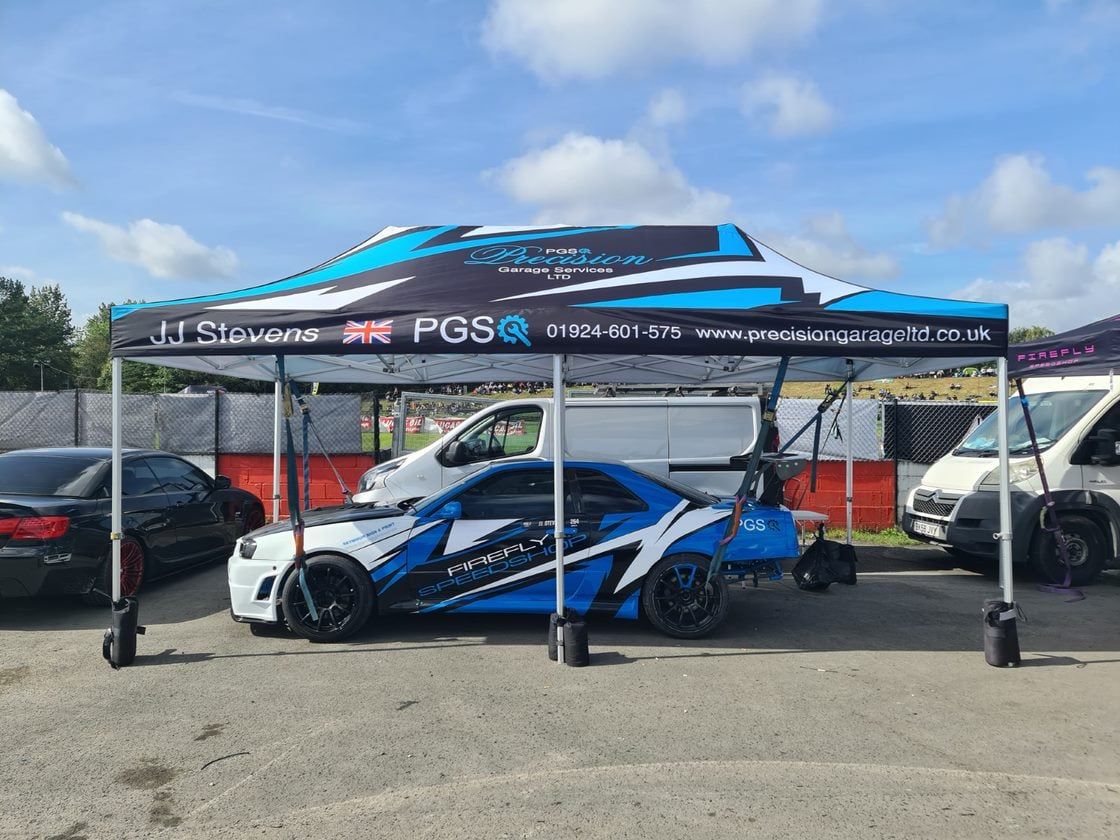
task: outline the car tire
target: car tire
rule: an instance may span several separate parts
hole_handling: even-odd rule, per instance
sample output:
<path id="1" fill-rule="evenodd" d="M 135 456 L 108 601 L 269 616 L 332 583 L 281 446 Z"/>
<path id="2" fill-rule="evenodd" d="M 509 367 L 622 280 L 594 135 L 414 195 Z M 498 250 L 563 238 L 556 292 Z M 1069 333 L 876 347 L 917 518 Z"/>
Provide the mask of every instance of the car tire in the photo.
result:
<path id="1" fill-rule="evenodd" d="M 666 635 L 683 639 L 695 639 L 709 635 L 723 622 L 727 615 L 730 593 L 726 580 L 721 574 L 709 583 L 707 579 L 711 558 L 693 554 L 684 554 L 663 558 L 647 573 L 642 588 L 641 600 L 644 613 L 653 626 Z"/>
<path id="2" fill-rule="evenodd" d="M 375 597 L 371 580 L 368 573 L 354 562 L 344 557 L 333 555 L 320 555 L 304 562 L 306 581 L 318 611 L 318 620 L 312 619 L 300 585 L 298 572 L 293 571 L 287 578 L 283 587 L 281 601 L 288 626 L 295 634 L 314 642 L 335 642 L 344 640 L 360 630 L 367 622 L 373 611 Z"/>
<path id="3" fill-rule="evenodd" d="M 146 570 L 146 559 L 143 547 L 138 540 L 126 536 L 121 541 L 121 596 L 136 595 L 142 586 Z M 111 548 L 103 561 L 94 583 L 94 589 L 101 590 L 87 592 L 81 596 L 83 602 L 89 606 L 106 607 L 110 605 L 110 600 L 106 595 L 112 594 L 112 554 Z"/>
<path id="4" fill-rule="evenodd" d="M 1100 528 L 1090 519 L 1081 514 L 1059 514 L 1060 524 L 1066 539 L 1071 562 L 1071 586 L 1084 586 L 1090 584 L 1105 567 L 1108 559 L 1107 540 Z M 1065 581 L 1066 568 L 1061 559 L 1054 537 L 1040 528 L 1036 532 L 1032 540 L 1029 557 L 1032 568 L 1046 583 L 1061 584 Z"/>

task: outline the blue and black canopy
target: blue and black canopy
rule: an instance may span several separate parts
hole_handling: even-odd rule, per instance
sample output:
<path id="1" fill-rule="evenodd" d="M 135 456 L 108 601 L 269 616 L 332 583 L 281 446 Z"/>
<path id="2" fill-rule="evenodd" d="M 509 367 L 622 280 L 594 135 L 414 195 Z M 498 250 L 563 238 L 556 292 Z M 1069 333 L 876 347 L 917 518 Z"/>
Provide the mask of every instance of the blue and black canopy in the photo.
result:
<path id="1" fill-rule="evenodd" d="M 1120 371 L 1120 315 L 1113 316 L 1045 338 L 1011 346 L 1008 351 L 1009 373 L 1012 377 L 1107 374 L 1113 371 Z"/>
<path id="2" fill-rule="evenodd" d="M 791 378 L 832 379 L 843 375 L 846 359 L 857 359 L 857 374 L 870 378 L 1003 356 L 1007 341 L 1007 306 L 876 291 L 817 273 L 796 263 L 730 225 L 715 226 L 537 227 L 471 227 L 431 226 L 384 229 L 361 244 L 305 272 L 252 288 L 185 299 L 114 307 L 112 325 L 112 354 L 161 364 L 260 379 L 273 379 L 276 354 L 288 356 L 291 376 L 322 381 L 452 382 L 548 378 L 553 353 L 568 356 L 569 381 L 686 382 L 757 381 L 768 377 L 777 356 L 794 356 Z"/>

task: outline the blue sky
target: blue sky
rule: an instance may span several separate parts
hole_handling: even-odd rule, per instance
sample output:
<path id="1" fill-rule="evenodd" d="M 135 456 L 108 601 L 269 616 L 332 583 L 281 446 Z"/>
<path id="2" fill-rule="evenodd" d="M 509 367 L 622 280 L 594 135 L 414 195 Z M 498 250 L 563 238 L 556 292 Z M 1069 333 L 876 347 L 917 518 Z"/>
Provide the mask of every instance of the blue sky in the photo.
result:
<path id="1" fill-rule="evenodd" d="M 260 283 L 306 269 L 390 224 L 711 223 L 730 221 L 812 267 L 857 282 L 901 291 L 1010 302 L 1013 322 L 1066 328 L 1120 309 L 1120 3 L 1110 0 L 927 2 L 778 0 L 416 0 L 409 2 L 122 2 L 5 0 L 0 18 L 0 272 L 32 283 L 59 282 L 80 317 L 109 300 L 171 298 Z"/>

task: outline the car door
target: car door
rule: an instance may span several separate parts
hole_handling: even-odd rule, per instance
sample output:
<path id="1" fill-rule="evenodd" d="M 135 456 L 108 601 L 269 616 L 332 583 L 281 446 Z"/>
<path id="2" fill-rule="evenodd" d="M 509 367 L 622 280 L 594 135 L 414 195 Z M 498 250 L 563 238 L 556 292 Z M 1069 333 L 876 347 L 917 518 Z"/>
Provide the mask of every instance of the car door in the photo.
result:
<path id="1" fill-rule="evenodd" d="M 585 612 L 593 608 L 604 609 L 619 606 L 619 598 L 614 594 L 618 583 L 635 558 L 641 540 L 635 533 L 653 524 L 666 513 L 663 507 L 651 505 L 617 479 L 600 470 L 589 468 L 572 469 L 580 533 L 584 535 L 593 556 L 579 564 L 577 575 L 578 588 L 571 590 L 567 600 L 569 607 L 579 612 Z"/>
<path id="2" fill-rule="evenodd" d="M 421 519 L 408 546 L 409 575 L 418 599 L 427 607 L 484 612 L 550 612 L 555 606 L 553 530 L 553 477 L 551 467 L 515 465 L 483 476 L 440 504 L 440 509 Z M 587 538 L 574 532 L 568 538 L 568 551 L 576 551 Z M 574 589 L 579 582 L 569 573 L 565 582 Z"/>
<path id="3" fill-rule="evenodd" d="M 214 483 L 205 473 L 185 460 L 171 456 L 146 456 L 143 460 L 151 469 L 160 483 L 169 503 L 169 522 L 175 545 L 168 564 L 180 566 L 219 556 L 229 548 L 228 528 L 221 502 L 217 497 Z"/>
<path id="4" fill-rule="evenodd" d="M 160 482 L 145 462 L 139 458 L 125 458 L 122 463 L 122 515 L 125 532 L 138 536 L 145 548 L 146 557 L 150 564 L 164 569 L 173 561 L 175 550 L 175 541 L 169 518 L 169 501 L 161 486 Z M 107 475 L 101 493 L 107 499 L 111 497 L 111 475 Z"/>
<path id="5" fill-rule="evenodd" d="M 502 459 L 530 455 L 536 451 L 542 424 L 543 412 L 539 406 L 527 405 L 496 411 L 482 418 L 456 436 L 438 456 L 442 472 L 442 486 L 447 486 Z"/>

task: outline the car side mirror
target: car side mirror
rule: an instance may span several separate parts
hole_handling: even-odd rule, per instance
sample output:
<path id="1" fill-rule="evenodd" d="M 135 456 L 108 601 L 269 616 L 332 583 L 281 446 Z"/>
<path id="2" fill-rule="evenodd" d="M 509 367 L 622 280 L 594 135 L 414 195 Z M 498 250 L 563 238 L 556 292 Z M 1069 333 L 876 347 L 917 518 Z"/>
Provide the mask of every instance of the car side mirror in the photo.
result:
<path id="1" fill-rule="evenodd" d="M 460 502 L 456 501 L 452 501 L 444 504 L 439 510 L 436 515 L 437 518 L 455 520 L 462 518 L 462 506 Z"/>
<path id="2" fill-rule="evenodd" d="M 1120 464 L 1120 433 L 1115 429 L 1103 428 L 1087 439 L 1094 444 L 1090 458 L 1092 464 L 1102 466 L 1111 466 Z"/>
<path id="3" fill-rule="evenodd" d="M 468 459 L 468 455 L 465 445 L 460 441 L 456 440 L 451 442 L 444 451 L 444 459 L 447 464 L 451 466 L 457 466 L 467 463 Z"/>
<path id="4" fill-rule="evenodd" d="M 220 490 L 228 489 L 232 487 L 232 483 L 230 478 L 224 475 L 217 475 L 215 478 L 215 489 Z"/>

